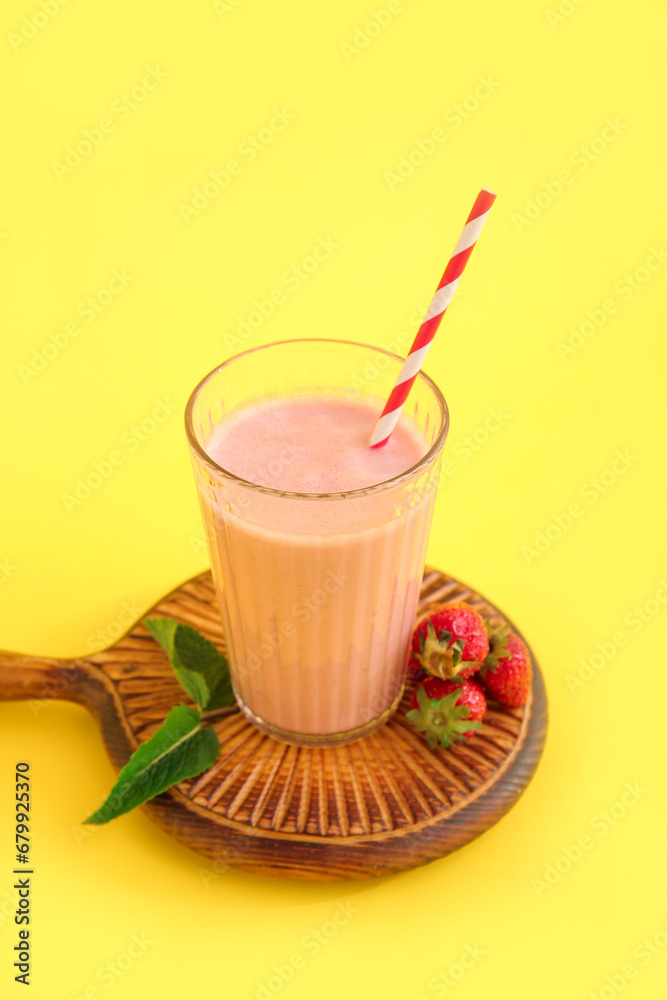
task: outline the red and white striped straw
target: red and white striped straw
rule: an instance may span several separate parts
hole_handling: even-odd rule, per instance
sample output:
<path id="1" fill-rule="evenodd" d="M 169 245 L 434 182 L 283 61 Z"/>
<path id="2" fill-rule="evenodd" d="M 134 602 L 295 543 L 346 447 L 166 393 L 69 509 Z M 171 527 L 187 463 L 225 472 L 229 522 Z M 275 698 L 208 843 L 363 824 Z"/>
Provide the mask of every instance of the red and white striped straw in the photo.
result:
<path id="1" fill-rule="evenodd" d="M 382 413 L 375 427 L 369 443 L 371 447 L 380 447 L 386 443 L 396 425 L 410 390 L 422 366 L 427 353 L 490 211 L 497 194 L 483 188 L 478 195 L 429 307 Z"/>

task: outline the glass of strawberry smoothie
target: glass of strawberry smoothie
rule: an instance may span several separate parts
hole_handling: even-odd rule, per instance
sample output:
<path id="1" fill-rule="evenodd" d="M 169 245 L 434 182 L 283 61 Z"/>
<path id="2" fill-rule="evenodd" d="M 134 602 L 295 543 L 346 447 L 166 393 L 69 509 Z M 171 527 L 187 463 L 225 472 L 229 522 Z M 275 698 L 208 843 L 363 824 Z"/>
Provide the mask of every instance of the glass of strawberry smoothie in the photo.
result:
<path id="1" fill-rule="evenodd" d="M 357 343 L 318 338 L 274 343 L 238 354 L 207 375 L 193 391 L 186 409 L 186 428 L 225 634 L 233 686 L 241 709 L 262 732 L 295 745 L 330 746 L 352 742 L 381 726 L 396 709 L 402 693 L 448 421 L 447 405 L 437 386 L 424 373 L 419 373 L 397 426 L 386 445 L 372 450 L 367 443 L 403 361 L 387 351 Z"/>

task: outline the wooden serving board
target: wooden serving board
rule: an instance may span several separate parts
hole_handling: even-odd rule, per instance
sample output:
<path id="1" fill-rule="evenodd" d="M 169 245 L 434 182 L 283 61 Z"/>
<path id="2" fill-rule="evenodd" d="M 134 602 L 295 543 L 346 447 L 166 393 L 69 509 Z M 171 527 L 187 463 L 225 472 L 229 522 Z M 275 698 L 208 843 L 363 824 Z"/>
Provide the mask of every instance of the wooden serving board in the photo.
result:
<path id="1" fill-rule="evenodd" d="M 547 704 L 543 678 L 533 655 L 534 678 L 531 698 L 522 709 L 511 709 L 491 701 L 482 727 L 473 737 L 444 750 L 430 750 L 405 721 L 414 684 L 410 678 L 397 712 L 381 730 L 349 746 L 323 750 L 289 746 L 262 734 L 235 707 L 209 713 L 223 750 L 215 764 L 201 776 L 183 782 L 142 807 L 157 824 L 185 845 L 218 863 L 260 874 L 310 880 L 345 880 L 387 875 L 428 863 L 464 846 L 499 820 L 519 798 L 537 768 L 546 736 Z M 155 731 L 171 707 L 186 699 L 165 654 L 142 624 L 137 624 L 111 648 L 73 661 L 35 658 L 0 652 L 0 699 L 62 698 L 85 705 L 96 718 L 113 765 L 119 771 L 139 744 Z M 194 626 L 224 650 L 224 640 L 210 571 L 180 586 L 145 615 L 163 614 Z M 509 621 L 494 605 L 467 586 L 436 570 L 425 570 L 418 615 L 436 604 L 458 600 L 469 601 L 484 617 L 502 623 Z M 109 791 L 100 787 L 99 801 L 89 803 L 91 812 Z"/>

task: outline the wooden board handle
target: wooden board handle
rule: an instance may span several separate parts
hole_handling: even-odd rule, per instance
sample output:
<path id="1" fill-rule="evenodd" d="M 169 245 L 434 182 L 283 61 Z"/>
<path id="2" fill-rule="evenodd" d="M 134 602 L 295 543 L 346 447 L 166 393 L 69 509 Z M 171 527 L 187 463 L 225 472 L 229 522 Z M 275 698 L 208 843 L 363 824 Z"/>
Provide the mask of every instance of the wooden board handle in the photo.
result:
<path id="1" fill-rule="evenodd" d="M 37 657 L 0 651 L 0 700 L 22 700 L 61 699 L 84 703 L 83 690 L 83 682 L 86 669 L 83 664 L 76 661 Z"/>

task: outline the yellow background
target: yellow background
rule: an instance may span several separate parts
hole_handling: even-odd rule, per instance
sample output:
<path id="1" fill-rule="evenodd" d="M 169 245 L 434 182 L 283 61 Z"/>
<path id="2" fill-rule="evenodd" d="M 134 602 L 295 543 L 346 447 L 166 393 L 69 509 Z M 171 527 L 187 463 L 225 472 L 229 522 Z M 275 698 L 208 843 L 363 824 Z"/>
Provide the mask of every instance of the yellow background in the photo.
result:
<path id="1" fill-rule="evenodd" d="M 203 885 L 203 860 L 166 838 L 139 810 L 82 839 L 78 823 L 102 802 L 114 778 L 97 729 L 85 710 L 63 703 L 0 706 L 0 993 L 23 996 L 11 969 L 15 933 L 6 902 L 12 879 L 13 762 L 28 759 L 34 776 L 33 999 L 52 1000 L 88 995 L 249 998 L 295 952 L 308 960 L 278 995 L 288 998 L 433 998 L 614 996 L 628 962 L 638 970 L 625 995 L 650 999 L 665 996 L 664 768 L 656 743 L 663 724 L 665 607 L 654 599 L 667 575 L 664 516 L 665 265 L 650 253 L 667 239 L 665 131 L 667 13 L 661 0 L 571 0 L 482 5 L 405 0 L 381 29 L 363 29 L 386 0 L 196 2 L 192 4 L 45 2 L 49 17 L 37 3 L 11 0 L 0 13 L 3 157 L 0 256 L 2 274 L 0 647 L 36 654 L 75 655 L 89 650 L 98 629 L 109 635 L 128 604 L 137 614 L 207 564 L 182 424 L 182 410 L 195 381 L 230 354 L 230 333 L 324 237 L 340 247 L 244 341 L 243 347 L 304 334 L 358 338 L 384 346 L 413 333 L 479 187 L 496 189 L 498 200 L 425 366 L 447 395 L 453 419 L 447 454 L 457 469 L 441 486 L 429 560 L 474 585 L 514 616 L 540 658 L 550 695 L 551 721 L 545 757 L 525 796 L 500 824 L 461 852 L 423 869 L 365 884 L 313 886 L 229 872 Z M 189 223 L 181 210 L 214 172 L 236 157 L 243 169 Z M 85 501 L 68 512 L 62 497 L 119 447 L 125 460 Z M 105 117 L 114 128 L 60 180 L 53 165 Z M 316 956 L 306 952 L 302 939 L 331 920 L 340 899 L 358 910 Z M 295 116 L 250 163 L 238 154 L 243 140 L 268 126 L 277 108 Z M 76 308 L 123 270 L 133 278 L 89 324 Z M 125 953 L 134 933 L 154 942 L 114 981 L 97 973 Z M 54 335 L 78 318 L 80 330 L 39 372 L 25 373 Z M 563 358 L 558 348 L 610 299 L 616 310 Z M 573 690 L 572 677 L 621 630 L 628 640 Z M 545 889 L 545 873 L 585 834 L 594 845 Z M 129 445 L 161 398 L 176 408 L 144 441 Z M 141 85 L 149 66 L 167 75 L 124 113 L 122 95 Z M 629 453 L 628 466 L 603 493 L 589 482 L 611 468 L 617 449 Z M 468 945 L 484 952 L 459 980 L 443 980 Z M 392 180 L 402 156 L 418 162 L 418 140 L 429 153 L 403 182 Z M 560 535 L 554 524 L 575 501 L 583 511 Z M 483 438 L 490 406 L 505 413 L 503 426 Z M 538 556 L 526 551 L 551 524 L 551 539 Z M 438 127 L 446 138 L 431 151 L 426 138 Z M 482 445 L 465 459 L 466 434 Z M 657 939 L 656 954 L 643 951 L 643 939 Z M 626 781 L 639 790 L 622 805 Z M 481 77 L 494 82 L 476 98 Z"/>

